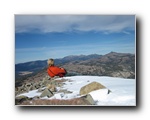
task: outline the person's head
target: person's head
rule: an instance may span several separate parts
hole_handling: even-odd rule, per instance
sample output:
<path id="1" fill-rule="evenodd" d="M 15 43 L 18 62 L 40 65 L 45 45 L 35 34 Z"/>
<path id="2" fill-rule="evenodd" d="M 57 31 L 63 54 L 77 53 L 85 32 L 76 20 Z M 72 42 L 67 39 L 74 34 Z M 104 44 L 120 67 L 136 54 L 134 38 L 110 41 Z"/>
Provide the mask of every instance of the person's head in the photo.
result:
<path id="1" fill-rule="evenodd" d="M 50 66 L 53 66 L 54 64 L 54 60 L 52 59 L 48 59 L 47 63 L 49 67 Z"/>

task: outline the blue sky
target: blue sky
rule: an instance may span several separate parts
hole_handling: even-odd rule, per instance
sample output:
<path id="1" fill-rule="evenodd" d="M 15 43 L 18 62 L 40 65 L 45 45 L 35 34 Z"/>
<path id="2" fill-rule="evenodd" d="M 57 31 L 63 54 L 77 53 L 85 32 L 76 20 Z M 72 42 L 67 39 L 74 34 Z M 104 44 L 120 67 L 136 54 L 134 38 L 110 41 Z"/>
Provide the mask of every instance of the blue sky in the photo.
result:
<path id="1" fill-rule="evenodd" d="M 106 54 L 112 51 L 116 52 L 125 53 L 135 53 L 135 15 L 15 15 L 15 63 L 19 63 L 37 60 L 44 60 L 50 58 L 61 58 L 70 55 L 75 55 L 102 54 L 100 55 Z"/>

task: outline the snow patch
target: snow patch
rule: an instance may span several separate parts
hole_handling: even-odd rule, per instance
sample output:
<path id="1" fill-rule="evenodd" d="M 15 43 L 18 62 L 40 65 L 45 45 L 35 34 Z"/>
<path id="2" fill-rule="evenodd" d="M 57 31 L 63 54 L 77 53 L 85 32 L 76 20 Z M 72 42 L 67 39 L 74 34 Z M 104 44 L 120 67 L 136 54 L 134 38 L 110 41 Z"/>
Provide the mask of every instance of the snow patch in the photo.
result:
<path id="1" fill-rule="evenodd" d="M 111 106 L 109 105 L 118 106 L 135 106 L 136 104 L 136 80 L 134 79 L 128 79 L 112 77 L 98 76 L 74 76 L 70 77 L 65 77 L 62 79 L 67 79 L 72 81 L 70 82 L 68 81 L 64 82 L 65 84 L 61 89 L 68 89 L 66 90 L 73 92 L 71 93 L 57 93 L 52 97 L 51 98 L 45 97 L 40 99 L 70 99 L 80 97 L 79 93 L 81 88 L 82 87 L 92 82 L 98 82 L 105 86 L 106 86 L 107 89 L 102 89 L 94 91 L 89 93 L 93 98 L 96 103 L 96 105 L 103 106 Z M 27 92 L 29 93 L 20 94 L 29 97 L 40 96 L 41 92 L 38 92 L 38 90 L 35 90 L 31 91 Z M 108 94 L 108 89 L 112 91 Z M 57 88 L 59 89 L 61 88 Z"/>
<path id="2" fill-rule="evenodd" d="M 99 90 L 93 91 L 89 93 L 95 101 L 102 101 L 106 100 L 106 99 L 108 95 L 108 89 L 101 89 Z"/>

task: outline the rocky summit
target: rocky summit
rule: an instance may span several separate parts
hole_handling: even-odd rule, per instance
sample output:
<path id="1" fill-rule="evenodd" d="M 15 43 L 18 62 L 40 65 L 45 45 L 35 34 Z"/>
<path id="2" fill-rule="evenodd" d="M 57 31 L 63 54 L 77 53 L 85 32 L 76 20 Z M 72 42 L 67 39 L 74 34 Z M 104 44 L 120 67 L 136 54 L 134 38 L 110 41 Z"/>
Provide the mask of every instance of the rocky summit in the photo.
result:
<path id="1" fill-rule="evenodd" d="M 90 94 L 89 93 L 88 95 L 89 91 L 80 96 L 80 97 L 68 100 L 61 100 L 60 101 L 61 97 L 60 95 L 60 99 L 53 99 L 51 100 L 41 99 L 46 97 L 49 98 L 50 98 L 54 96 L 59 96 L 56 94 L 60 93 L 67 94 L 73 93 L 71 91 L 64 89 L 63 88 L 64 82 L 73 82 L 65 79 L 57 80 L 58 77 L 53 78 L 49 78 L 47 75 L 42 81 L 39 81 L 35 83 L 33 82 L 23 83 L 22 86 L 18 87 L 16 87 L 16 91 L 15 104 L 18 105 L 94 105 L 95 103 L 95 102 Z M 38 92 L 41 93 L 37 96 L 31 97 L 28 97 L 20 94 L 31 92 L 29 91 L 33 91 L 31 90 L 38 90 Z M 82 87 L 84 88 L 81 88 L 81 94 L 86 88 Z M 94 89 L 90 89 L 90 91 L 94 91 Z M 97 85 L 96 86 L 96 88 L 100 88 Z M 92 85 L 95 83 L 96 84 L 96 82 L 93 82 Z M 90 86 L 88 85 L 87 85 L 88 87 Z M 60 89 L 57 89 L 58 88 Z"/>
<path id="2" fill-rule="evenodd" d="M 51 78 L 48 76 L 46 76 L 42 79 L 44 80 L 35 81 L 37 82 L 31 81 L 27 81 L 21 84 L 23 85 L 16 87 L 15 88 L 15 95 L 16 103 L 14 104 L 18 105 L 22 103 L 23 101 L 32 100 L 36 98 L 36 99 L 44 97 L 48 97 L 48 98 L 52 97 L 55 93 L 60 92 L 62 92 L 62 91 L 62 89 L 58 90 L 57 89 L 56 87 L 60 87 L 63 86 L 64 83 L 62 83 L 66 81 L 65 79 L 57 80 L 58 77 Z M 41 94 L 39 96 L 31 98 L 25 97 L 27 96 L 23 96 L 21 95 L 20 97 L 20 94 L 27 93 L 33 90 L 39 90 L 37 91 Z M 65 90 L 63 92 L 67 92 Z"/>

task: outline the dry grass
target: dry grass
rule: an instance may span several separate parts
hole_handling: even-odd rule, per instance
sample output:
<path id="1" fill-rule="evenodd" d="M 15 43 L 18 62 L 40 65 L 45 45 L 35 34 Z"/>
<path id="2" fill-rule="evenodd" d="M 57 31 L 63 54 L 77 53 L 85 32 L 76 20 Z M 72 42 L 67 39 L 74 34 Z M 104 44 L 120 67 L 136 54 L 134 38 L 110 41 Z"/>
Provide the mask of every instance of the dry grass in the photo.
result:
<path id="1" fill-rule="evenodd" d="M 37 100 L 25 101 L 20 105 L 91 105 L 88 101 L 83 98 L 73 98 L 75 99 L 65 100 L 56 99 L 48 100 L 40 100 L 42 99 Z"/>

